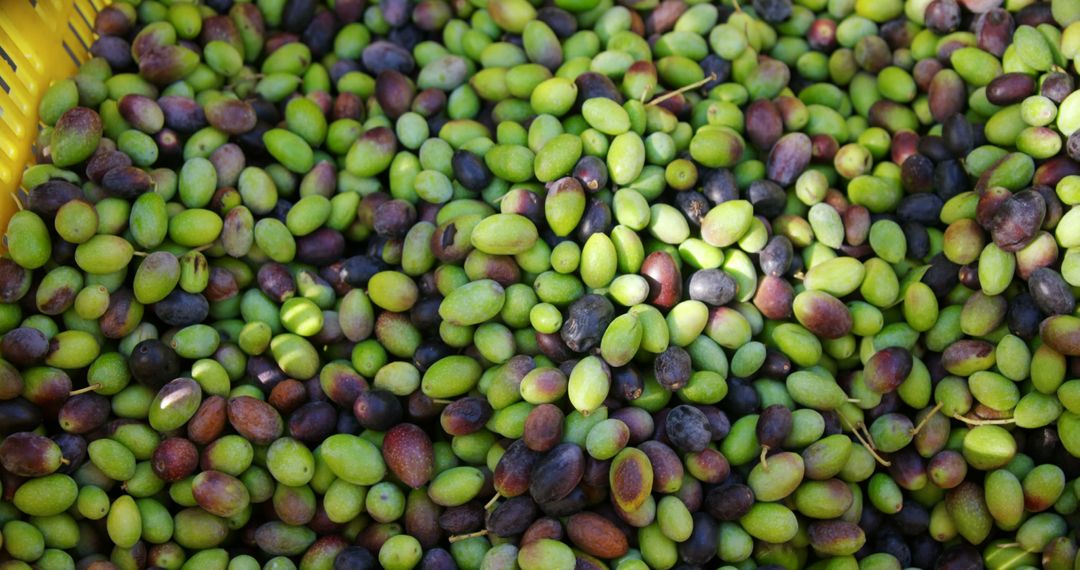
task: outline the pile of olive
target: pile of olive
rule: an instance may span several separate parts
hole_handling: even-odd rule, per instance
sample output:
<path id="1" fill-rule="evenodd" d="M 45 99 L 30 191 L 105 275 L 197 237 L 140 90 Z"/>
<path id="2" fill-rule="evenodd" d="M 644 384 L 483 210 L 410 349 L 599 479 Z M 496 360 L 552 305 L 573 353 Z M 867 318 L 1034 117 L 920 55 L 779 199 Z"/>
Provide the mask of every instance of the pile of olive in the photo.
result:
<path id="1" fill-rule="evenodd" d="M 1073 0 L 404 0 L 205 0 L 118 0 L 96 15 L 93 57 L 43 95 L 36 165 L 26 168 L 0 260 L 0 569 L 328 570 L 809 568 L 834 570 L 1074 568 L 1080 527 L 1080 208 L 1080 4 Z"/>

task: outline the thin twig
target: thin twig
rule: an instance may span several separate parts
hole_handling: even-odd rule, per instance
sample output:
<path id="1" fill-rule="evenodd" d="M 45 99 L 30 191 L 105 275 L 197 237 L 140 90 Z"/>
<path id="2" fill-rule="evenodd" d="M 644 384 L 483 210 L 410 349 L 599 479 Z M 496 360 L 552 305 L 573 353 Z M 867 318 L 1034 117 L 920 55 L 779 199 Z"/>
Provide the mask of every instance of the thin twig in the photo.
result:
<path id="1" fill-rule="evenodd" d="M 488 510 L 492 508 L 502 496 L 497 492 L 488 503 L 484 505 L 484 510 Z"/>
<path id="2" fill-rule="evenodd" d="M 712 81 L 718 77 L 713 73 L 701 80 L 685 86 L 673 91 L 666 93 L 655 98 L 645 105 L 654 106 L 660 103 L 676 96 L 682 93 L 695 89 Z"/>
<path id="3" fill-rule="evenodd" d="M 102 383 L 95 383 L 86 387 L 69 392 L 69 396 L 72 396 L 95 391 L 102 387 Z"/>
<path id="4" fill-rule="evenodd" d="M 454 543 L 458 542 L 472 538 L 486 536 L 489 532 L 486 530 L 482 530 L 462 535 L 456 535 L 449 538 L 449 543 Z"/>
<path id="5" fill-rule="evenodd" d="M 876 450 L 876 445 L 874 444 L 873 437 L 865 423 L 861 422 L 856 428 L 861 428 L 862 432 L 865 437 L 868 444 L 871 449 Z"/>
<path id="6" fill-rule="evenodd" d="M 764 470 L 768 471 L 769 468 L 767 462 L 767 454 L 770 449 L 768 446 L 762 446 L 762 450 L 760 456 L 760 461 Z"/>
<path id="7" fill-rule="evenodd" d="M 871 455 L 882 465 L 885 467 L 890 467 L 891 463 L 879 455 L 876 450 L 860 437 L 860 441 Z"/>
<path id="8" fill-rule="evenodd" d="M 22 211 L 24 208 L 21 202 L 16 193 L 11 193 L 13 194 L 9 194 L 14 201 L 19 211 Z"/>
<path id="9" fill-rule="evenodd" d="M 1015 418 L 993 419 L 988 419 L 984 420 L 980 419 L 973 419 L 962 416 L 959 414 L 955 414 L 953 418 L 970 425 L 980 426 L 981 425 L 1007 425 L 1015 423 Z"/>
<path id="10" fill-rule="evenodd" d="M 926 424 L 942 407 L 943 403 L 940 402 L 935 405 L 925 417 L 913 428 L 912 432 L 912 436 L 917 435 L 920 431 Z"/>
<path id="11" fill-rule="evenodd" d="M 886 460 L 876 453 L 875 449 L 867 442 L 854 426 L 842 415 L 839 416 L 851 431 L 856 438 L 880 464 L 886 467 L 892 466 L 890 462 Z"/>
<path id="12" fill-rule="evenodd" d="M 641 103 L 645 103 L 647 98 L 652 92 L 655 86 L 650 84 L 644 89 L 640 98 Z"/>

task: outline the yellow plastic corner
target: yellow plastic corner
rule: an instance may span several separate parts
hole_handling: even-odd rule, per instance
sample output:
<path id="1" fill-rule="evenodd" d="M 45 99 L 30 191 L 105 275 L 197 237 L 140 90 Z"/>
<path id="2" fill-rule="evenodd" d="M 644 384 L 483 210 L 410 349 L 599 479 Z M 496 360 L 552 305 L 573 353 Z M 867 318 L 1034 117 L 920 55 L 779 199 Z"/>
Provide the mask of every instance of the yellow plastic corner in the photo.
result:
<path id="1" fill-rule="evenodd" d="M 38 133 L 38 105 L 41 97 L 52 81 L 73 75 L 79 62 L 85 61 L 94 36 L 93 23 L 97 12 L 112 0 L 1 0 L 0 5 L 0 228 L 5 228 L 16 207 L 14 201 L 7 196 L 18 189 L 23 170 L 35 158 L 32 149 Z"/>

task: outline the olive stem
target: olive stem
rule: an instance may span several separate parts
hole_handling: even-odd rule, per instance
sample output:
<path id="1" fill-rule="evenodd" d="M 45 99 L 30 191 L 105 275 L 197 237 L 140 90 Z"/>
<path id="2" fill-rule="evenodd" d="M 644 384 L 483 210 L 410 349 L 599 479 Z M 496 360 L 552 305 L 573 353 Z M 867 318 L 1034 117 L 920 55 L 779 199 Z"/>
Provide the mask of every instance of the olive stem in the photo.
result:
<path id="1" fill-rule="evenodd" d="M 676 96 L 684 92 L 695 89 L 717 78 L 716 74 L 712 73 L 707 77 L 701 80 L 664 94 L 650 101 L 647 105 L 650 106 L 654 106 L 666 100 Z"/>
<path id="2" fill-rule="evenodd" d="M 873 441 L 873 436 L 869 431 L 865 423 L 861 423 L 856 427 L 862 429 L 862 432 L 865 437 L 869 447 L 874 450 L 876 450 L 876 446 Z"/>
<path id="3" fill-rule="evenodd" d="M 850 403 L 859 404 L 863 402 L 859 399 L 855 398 L 847 398 L 846 401 Z"/>
<path id="4" fill-rule="evenodd" d="M 145 252 L 139 251 L 135 251 L 132 253 L 134 256 L 143 257 L 147 257 L 149 254 Z"/>
<path id="5" fill-rule="evenodd" d="M 876 450 L 866 444 L 866 442 L 862 441 L 862 438 L 860 436 L 860 440 L 864 445 L 868 451 L 879 463 L 885 467 L 890 467 L 891 463 L 880 456 L 876 451 Z"/>
<path id="6" fill-rule="evenodd" d="M 741 7 L 739 1 L 740 0 L 733 0 L 733 2 L 734 8 L 736 12 L 742 12 Z"/>
<path id="7" fill-rule="evenodd" d="M 855 427 L 845 418 L 841 415 L 841 419 L 847 426 L 859 441 L 878 462 L 884 466 L 887 467 L 891 466 L 891 462 L 887 461 L 877 454 L 874 448 L 869 444 L 867 442 Z"/>
<path id="8" fill-rule="evenodd" d="M 486 530 L 482 530 L 462 535 L 457 535 L 449 537 L 449 542 L 454 543 L 458 542 L 472 538 L 485 536 L 490 533 Z"/>
<path id="9" fill-rule="evenodd" d="M 655 86 L 650 84 L 644 89 L 642 94 L 640 98 L 641 103 L 645 103 L 647 98 L 652 92 Z"/>
<path id="10" fill-rule="evenodd" d="M 928 414 L 924 417 L 912 431 L 912 436 L 916 436 L 925 425 L 942 407 L 943 403 L 939 402 L 932 408 Z"/>
<path id="11" fill-rule="evenodd" d="M 488 510 L 492 508 L 502 496 L 497 492 L 488 502 L 484 507 L 484 510 Z"/>
<path id="12" fill-rule="evenodd" d="M 953 418 L 965 423 L 969 425 L 973 425 L 977 426 L 982 425 L 1006 425 L 1015 423 L 1015 418 L 995 419 L 978 420 L 964 417 L 959 414 L 955 414 Z"/>
<path id="13" fill-rule="evenodd" d="M 452 400 L 440 399 L 432 399 L 431 401 L 436 404 L 440 404 L 447 405 L 451 404 L 454 402 Z"/>
<path id="14" fill-rule="evenodd" d="M 764 470 L 768 471 L 767 457 L 767 453 L 769 450 L 769 446 L 762 446 L 762 450 L 760 456 L 760 461 Z"/>
<path id="15" fill-rule="evenodd" d="M 23 206 L 20 199 L 18 197 L 16 193 L 11 193 L 13 194 L 9 194 L 14 201 L 19 211 L 23 211 Z"/>
<path id="16" fill-rule="evenodd" d="M 61 457 L 60 462 L 61 464 L 65 465 L 69 465 L 70 463 L 70 461 L 65 458 Z"/>
<path id="17" fill-rule="evenodd" d="M 1022 545 L 1018 542 L 1013 542 L 1011 543 L 1007 543 L 997 544 L 996 546 L 999 548 L 1009 548 L 1018 547 Z"/>
<path id="18" fill-rule="evenodd" d="M 189 252 L 201 252 L 206 250 L 212 247 L 212 244 L 205 244 L 205 245 L 197 247 L 193 249 Z"/>
<path id="19" fill-rule="evenodd" d="M 69 392 L 69 396 L 72 396 L 95 391 L 102 387 L 102 383 L 95 383 L 86 387 Z"/>

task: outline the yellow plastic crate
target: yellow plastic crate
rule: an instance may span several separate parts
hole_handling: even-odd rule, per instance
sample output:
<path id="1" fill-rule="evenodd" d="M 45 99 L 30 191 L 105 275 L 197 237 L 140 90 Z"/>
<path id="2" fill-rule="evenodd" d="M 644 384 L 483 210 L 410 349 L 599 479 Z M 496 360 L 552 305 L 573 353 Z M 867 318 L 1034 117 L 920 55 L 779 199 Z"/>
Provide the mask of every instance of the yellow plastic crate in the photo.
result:
<path id="1" fill-rule="evenodd" d="M 80 62 L 86 60 L 94 36 L 93 25 L 96 14 L 112 0 L 0 0 L 0 228 L 6 228 L 7 222 L 16 208 L 15 202 L 6 196 L 17 191 L 24 167 L 33 160 L 32 148 L 38 132 L 38 105 L 41 97 L 52 81 L 72 75 Z"/>

